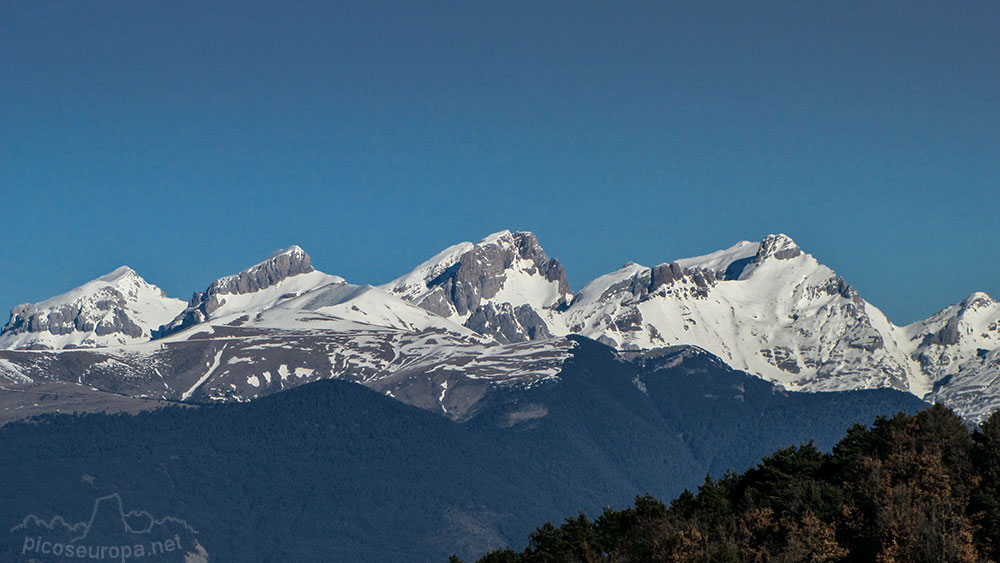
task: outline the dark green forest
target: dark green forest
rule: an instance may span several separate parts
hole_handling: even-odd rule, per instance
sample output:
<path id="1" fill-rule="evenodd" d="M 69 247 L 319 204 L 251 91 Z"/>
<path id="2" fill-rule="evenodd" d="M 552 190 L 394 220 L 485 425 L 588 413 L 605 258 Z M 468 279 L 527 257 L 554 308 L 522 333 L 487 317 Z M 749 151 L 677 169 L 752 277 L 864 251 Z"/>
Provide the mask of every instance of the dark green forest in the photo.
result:
<path id="1" fill-rule="evenodd" d="M 828 454 L 811 444 L 780 449 L 743 474 L 729 472 L 717 479 L 708 476 L 696 492 L 685 491 L 668 505 L 649 495 L 637 497 L 633 506 L 622 510 L 606 509 L 592 522 L 583 512 L 557 526 L 547 523 L 530 533 L 525 551 L 496 550 L 479 559 L 477 563 L 715 562 L 971 562 L 1000 560 L 1000 410 L 971 432 L 948 408 L 936 405 L 918 413 L 880 417 L 869 427 L 856 424 Z"/>
<path id="2" fill-rule="evenodd" d="M 815 439 L 816 449 L 827 453 L 854 423 L 872 423 L 878 415 L 919 411 L 928 405 L 910 394 L 885 389 L 836 393 L 789 393 L 757 378 L 732 370 L 712 355 L 688 347 L 626 362 L 603 344 L 582 339 L 556 382 L 527 389 L 497 387 L 473 417 L 460 423 L 408 405 L 357 384 L 341 381 L 320 381 L 246 403 L 165 409 L 137 414 L 54 415 L 0 427 L 0 525 L 8 530 L 30 514 L 47 520 L 60 515 L 72 524 L 88 519 L 97 497 L 119 494 L 126 509 L 180 518 L 190 523 L 213 561 L 414 563 L 445 560 L 453 552 L 467 561 L 508 545 L 520 547 L 537 524 L 583 510 L 596 515 L 604 505 L 626 508 L 639 493 L 670 499 L 701 483 L 707 473 L 722 479 L 728 470 L 745 471 L 773 450 Z M 0 561 L 19 561 L 20 535 L 0 532 Z M 513 423 L 512 413 L 541 411 L 547 414 Z"/>

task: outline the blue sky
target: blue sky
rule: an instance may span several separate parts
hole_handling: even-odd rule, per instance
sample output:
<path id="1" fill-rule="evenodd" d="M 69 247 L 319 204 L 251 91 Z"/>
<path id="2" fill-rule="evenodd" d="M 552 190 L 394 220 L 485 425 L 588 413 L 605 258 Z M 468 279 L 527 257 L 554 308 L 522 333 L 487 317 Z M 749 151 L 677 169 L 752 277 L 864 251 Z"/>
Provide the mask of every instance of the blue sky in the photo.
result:
<path id="1" fill-rule="evenodd" d="M 630 260 L 652 265 L 783 231 L 845 278 L 898 323 L 910 322 L 983 289 L 1000 299 L 1000 64 L 1000 5 L 995 2 L 356 2 L 74 2 L 0 2 L 0 197 L 5 233 L 0 248 L 0 307 L 41 300 L 126 264 L 171 295 L 185 299 L 215 278 L 244 268 L 280 247 L 298 243 L 311 253 L 315 267 L 357 283 L 385 283 L 448 245 L 505 229 L 534 231 L 549 254 L 563 261 L 574 289 Z"/>

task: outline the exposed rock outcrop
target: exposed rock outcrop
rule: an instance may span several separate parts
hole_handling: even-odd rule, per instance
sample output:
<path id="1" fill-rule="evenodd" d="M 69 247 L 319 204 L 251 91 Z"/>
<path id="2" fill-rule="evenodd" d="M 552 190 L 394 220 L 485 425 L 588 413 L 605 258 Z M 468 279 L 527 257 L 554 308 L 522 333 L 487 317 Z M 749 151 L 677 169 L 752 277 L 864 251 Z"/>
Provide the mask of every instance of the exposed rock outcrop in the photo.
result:
<path id="1" fill-rule="evenodd" d="M 151 333 L 168 316 L 173 316 L 181 306 L 181 301 L 169 298 L 157 287 L 149 284 L 128 267 L 121 267 L 110 273 L 64 294 L 39 303 L 19 305 L 12 310 L 8 323 L 0 329 L 0 348 L 51 349 L 104 346 L 140 342 L 151 337 Z"/>
<path id="2" fill-rule="evenodd" d="M 410 301 L 431 312 L 455 320 L 476 331 L 494 336 L 501 342 L 516 342 L 550 337 L 553 333 L 549 323 L 557 310 L 565 307 L 571 297 L 570 288 L 564 269 L 557 259 L 548 257 L 532 233 L 502 231 L 485 238 L 477 244 L 463 243 L 453 247 L 407 275 L 382 287 L 388 291 Z"/>
<path id="3" fill-rule="evenodd" d="M 180 331 L 209 319 L 225 302 L 225 296 L 252 293 L 272 286 L 290 277 L 315 271 L 309 256 L 301 247 L 293 246 L 274 253 L 263 261 L 237 274 L 221 278 L 212 282 L 205 291 L 194 293 L 187 306 L 177 317 L 154 332 L 153 337 L 160 338 Z"/>

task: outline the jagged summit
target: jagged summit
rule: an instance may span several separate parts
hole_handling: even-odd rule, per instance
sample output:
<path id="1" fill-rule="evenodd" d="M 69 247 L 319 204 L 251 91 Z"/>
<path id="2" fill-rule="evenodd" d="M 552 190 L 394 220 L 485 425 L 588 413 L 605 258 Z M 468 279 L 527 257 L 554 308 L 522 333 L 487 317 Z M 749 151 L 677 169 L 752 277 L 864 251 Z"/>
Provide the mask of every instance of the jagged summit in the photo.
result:
<path id="1" fill-rule="evenodd" d="M 563 266 L 554 258 L 548 257 L 532 233 L 503 230 L 492 234 L 475 243 L 465 242 L 450 247 L 407 274 L 383 286 L 385 290 L 430 311 L 505 342 L 512 342 L 550 337 L 560 330 L 554 326 L 556 309 L 566 304 L 572 296 Z"/>
<path id="2" fill-rule="evenodd" d="M 210 285 L 206 293 L 220 294 L 237 293 L 235 294 L 251 293 L 278 283 L 289 277 L 314 271 L 309 255 L 298 245 L 293 246 L 274 252 L 264 260 L 234 275 L 226 276 L 215 281 Z"/>
<path id="3" fill-rule="evenodd" d="M 998 302 L 985 292 L 978 291 L 972 293 L 962 302 L 962 306 L 967 309 L 993 305 Z"/>
<path id="4" fill-rule="evenodd" d="M 482 238 L 478 243 L 462 242 L 451 246 L 422 263 L 408 273 L 382 286 L 389 291 L 411 301 L 419 301 L 425 297 L 426 290 L 438 286 L 447 270 L 461 264 L 470 269 L 475 260 L 483 268 L 497 270 L 510 267 L 514 258 L 532 260 L 545 270 L 544 274 L 552 278 L 560 284 L 560 291 L 566 294 L 570 293 L 569 283 L 561 266 L 557 260 L 548 258 L 534 234 L 526 231 L 512 232 L 508 230 L 502 230 Z M 506 252 L 502 260 L 486 263 L 499 248 L 500 252 L 515 250 L 515 253 Z M 541 263 L 552 262 L 550 267 Z"/>
<path id="5" fill-rule="evenodd" d="M 911 340 L 920 342 L 921 346 L 949 346 L 962 344 L 967 348 L 993 348 L 1000 344 L 1000 304 L 984 292 L 974 292 L 964 300 L 942 310 L 928 318 L 911 324 L 905 328 Z M 941 359 L 940 364 L 947 365 L 951 363 L 949 359 Z"/>
<path id="6" fill-rule="evenodd" d="M 797 257 L 802 254 L 801 248 L 788 236 L 784 234 L 772 234 L 764 238 L 760 243 L 757 257 L 763 259 L 772 256 L 780 260 L 785 260 Z"/>
<path id="7" fill-rule="evenodd" d="M 309 256 L 300 246 L 294 245 L 270 254 L 266 259 L 238 273 L 220 278 L 212 282 L 205 291 L 194 293 L 186 308 L 171 321 L 163 325 L 154 336 L 159 338 L 175 333 L 215 317 L 250 312 L 258 312 L 272 306 L 283 298 L 291 297 L 333 283 L 345 283 L 342 277 L 325 274 L 314 269 Z"/>

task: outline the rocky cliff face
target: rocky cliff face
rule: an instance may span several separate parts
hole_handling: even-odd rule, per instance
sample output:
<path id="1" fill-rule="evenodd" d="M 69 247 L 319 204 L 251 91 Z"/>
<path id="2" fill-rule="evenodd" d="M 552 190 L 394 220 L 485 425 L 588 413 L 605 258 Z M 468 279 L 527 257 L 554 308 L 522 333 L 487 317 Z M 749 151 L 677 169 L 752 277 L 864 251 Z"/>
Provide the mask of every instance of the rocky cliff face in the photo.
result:
<path id="1" fill-rule="evenodd" d="M 128 303 L 121 292 L 111 287 L 104 287 L 94 293 L 92 307 L 80 302 L 68 303 L 41 310 L 30 304 L 24 304 L 14 308 L 11 313 L 10 321 L 3 328 L 3 334 L 10 335 L 47 332 L 54 335 L 68 335 L 75 332 L 92 333 L 100 336 L 117 333 L 134 338 L 142 337 L 143 329 L 130 318 L 124 310 Z"/>
<path id="2" fill-rule="evenodd" d="M 571 296 L 569 284 L 562 266 L 556 259 L 547 256 L 532 233 L 503 231 L 494 234 L 475 244 L 467 243 L 456 245 L 421 265 L 411 273 L 385 285 L 384 289 L 434 313 L 449 318 L 483 334 L 493 336 L 503 343 L 550 337 L 553 333 L 551 324 L 559 307 L 564 306 Z"/>
<path id="3" fill-rule="evenodd" d="M 549 338 L 553 336 L 545 322 L 530 305 L 525 304 L 515 307 L 508 303 L 487 303 L 477 307 L 465 323 L 466 327 L 480 334 L 491 336 L 499 342 L 506 343 L 523 342 L 529 340 L 536 340 Z"/>
<path id="4" fill-rule="evenodd" d="M 172 320 L 155 331 L 154 336 L 160 338 L 180 331 L 209 319 L 227 303 L 227 296 L 237 296 L 255 293 L 276 287 L 289 278 L 305 274 L 317 273 L 312 266 L 310 256 L 299 246 L 293 246 L 274 253 L 263 261 L 234 275 L 223 277 L 212 282 L 205 291 L 194 293 L 186 308 Z M 328 283 L 336 280 L 320 279 Z"/>
<path id="5" fill-rule="evenodd" d="M 237 274 L 216 280 L 210 285 L 205 293 L 209 295 L 232 294 L 242 294 L 255 292 L 273 286 L 289 277 L 314 271 L 309 255 L 300 247 L 293 246 L 274 253 L 262 262 Z"/>

